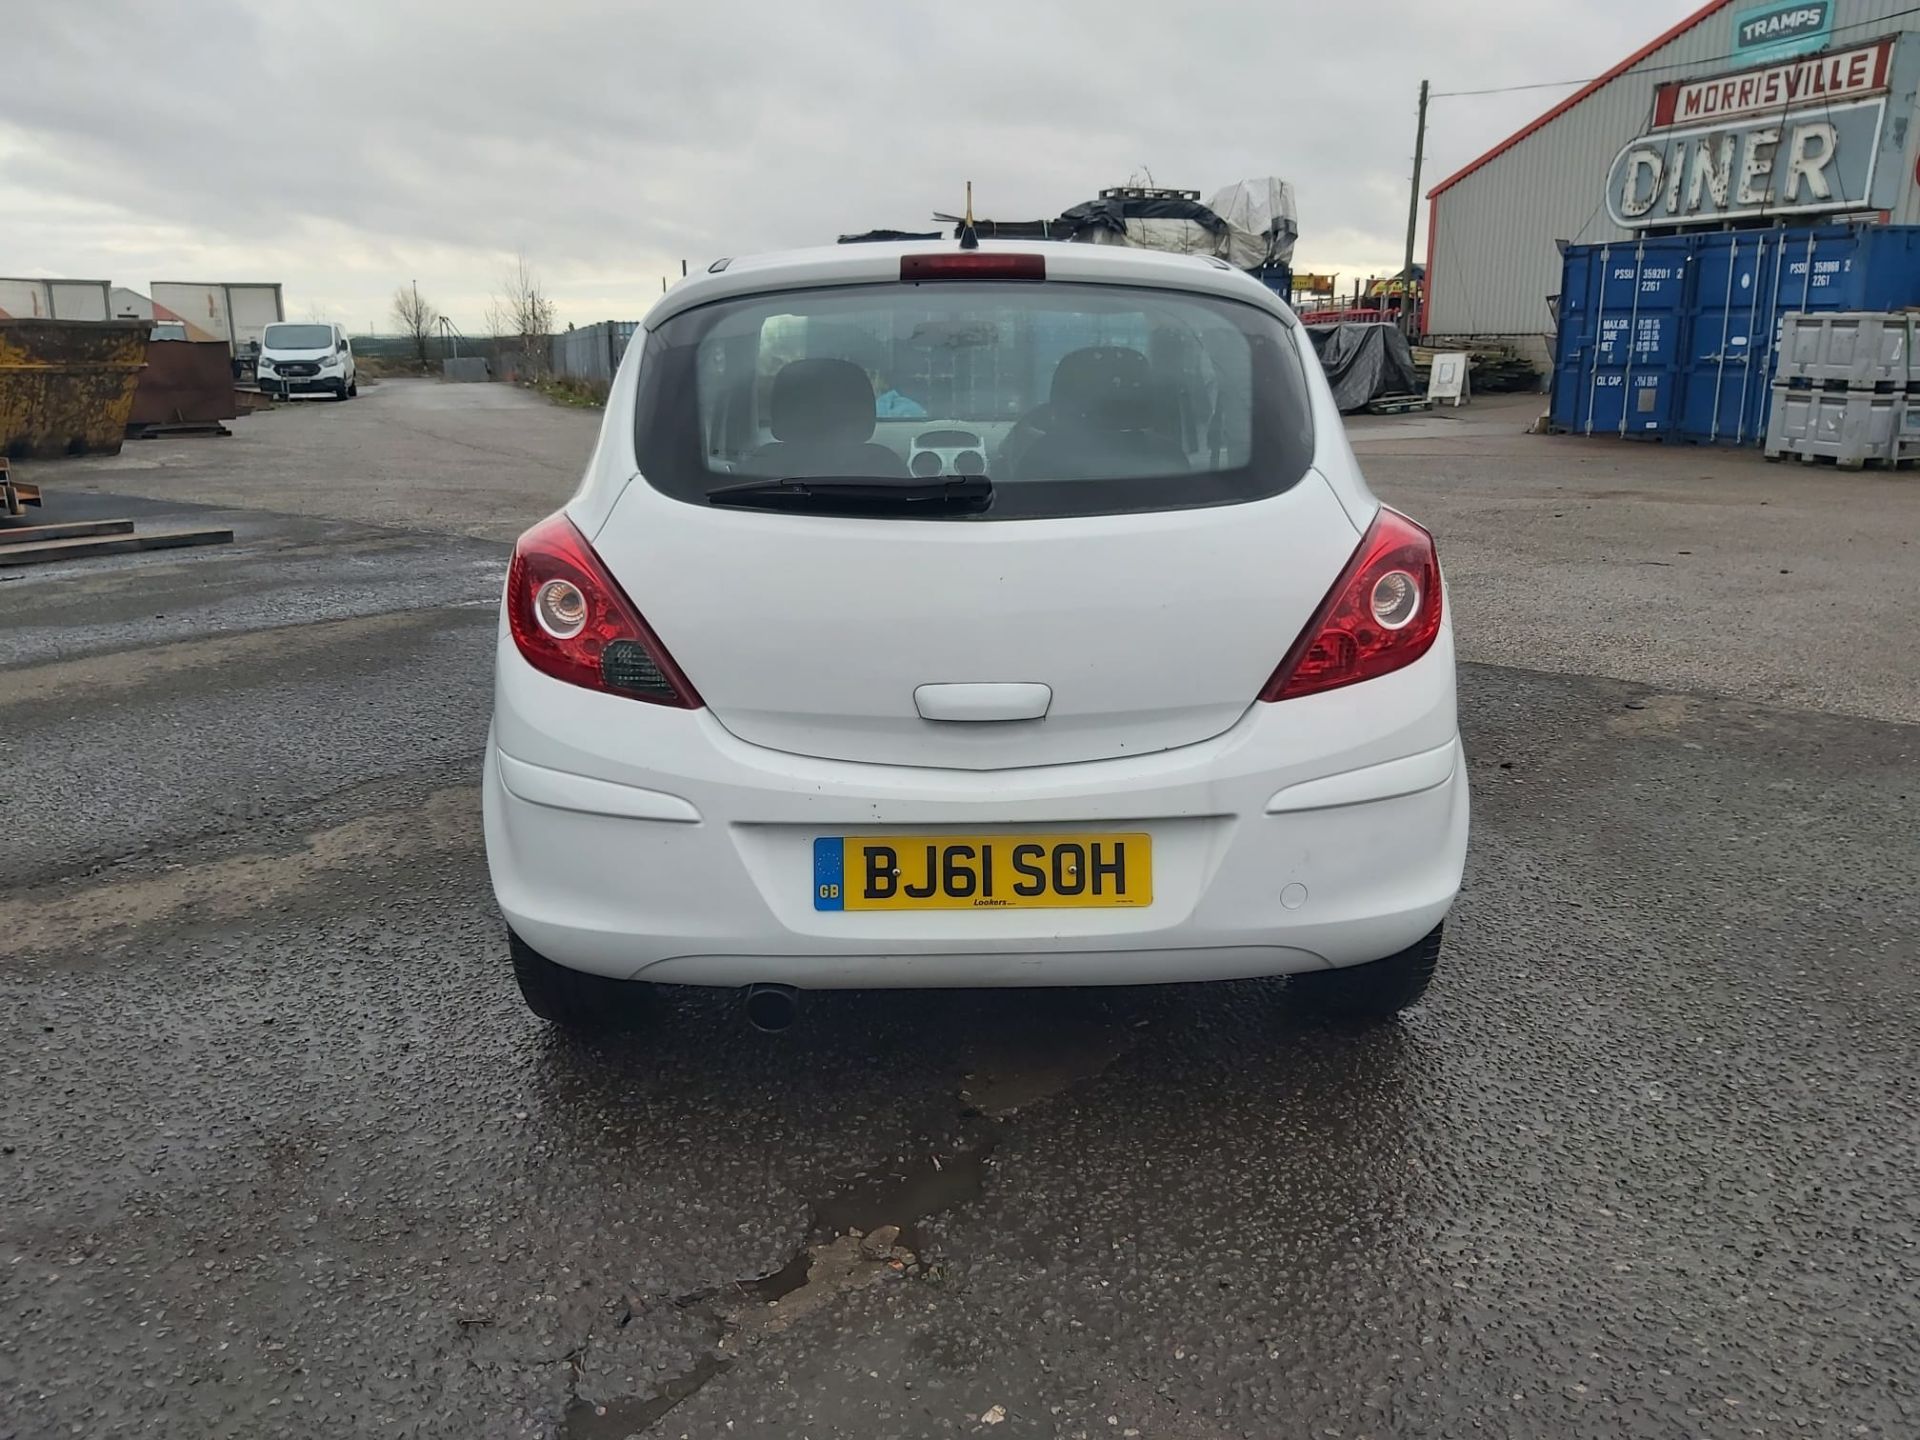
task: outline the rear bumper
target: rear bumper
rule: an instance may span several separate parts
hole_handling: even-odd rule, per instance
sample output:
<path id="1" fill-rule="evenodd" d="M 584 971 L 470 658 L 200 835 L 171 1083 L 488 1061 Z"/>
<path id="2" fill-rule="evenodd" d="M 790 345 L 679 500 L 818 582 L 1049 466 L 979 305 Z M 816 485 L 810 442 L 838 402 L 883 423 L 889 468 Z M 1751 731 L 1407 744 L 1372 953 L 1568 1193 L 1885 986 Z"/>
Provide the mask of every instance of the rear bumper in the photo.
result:
<path id="1" fill-rule="evenodd" d="M 1414 667 L 1368 684 L 1273 706 L 1255 704 L 1235 729 L 1204 744 L 1119 760 L 983 773 L 821 761 L 748 746 L 706 713 L 667 710 L 575 689 L 533 672 L 507 642 L 503 648 L 483 786 L 487 851 L 496 898 L 509 924 L 538 952 L 561 965 L 623 979 L 730 986 L 766 980 L 816 988 L 1129 984 L 1243 978 L 1365 963 L 1405 949 L 1445 918 L 1460 884 L 1468 836 L 1468 789 L 1455 718 L 1451 636 Z M 1154 904 L 1133 910 L 826 912 L 813 909 L 811 849 L 815 836 L 864 833 L 1011 833 L 1067 828 L 1147 830 L 1154 838 Z"/>

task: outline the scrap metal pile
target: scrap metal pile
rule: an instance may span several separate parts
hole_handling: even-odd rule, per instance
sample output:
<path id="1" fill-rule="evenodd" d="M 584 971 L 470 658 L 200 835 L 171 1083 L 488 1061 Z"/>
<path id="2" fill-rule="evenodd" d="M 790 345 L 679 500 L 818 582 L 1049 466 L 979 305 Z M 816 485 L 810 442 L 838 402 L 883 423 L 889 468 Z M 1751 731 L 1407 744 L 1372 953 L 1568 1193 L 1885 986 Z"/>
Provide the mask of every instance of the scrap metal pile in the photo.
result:
<path id="1" fill-rule="evenodd" d="M 1218 258 L 1257 277 L 1284 296 L 1291 290 L 1293 256 L 1298 230 L 1292 186 L 1275 176 L 1244 180 L 1218 191 L 1203 205 L 1199 191 L 1136 186 L 1113 187 L 1051 219 L 1016 221 L 974 220 L 978 237 L 1119 245 Z M 873 231 L 840 237 L 841 243 L 939 237 L 939 232 Z M 964 217 L 937 212 L 932 218 L 959 231 Z"/>

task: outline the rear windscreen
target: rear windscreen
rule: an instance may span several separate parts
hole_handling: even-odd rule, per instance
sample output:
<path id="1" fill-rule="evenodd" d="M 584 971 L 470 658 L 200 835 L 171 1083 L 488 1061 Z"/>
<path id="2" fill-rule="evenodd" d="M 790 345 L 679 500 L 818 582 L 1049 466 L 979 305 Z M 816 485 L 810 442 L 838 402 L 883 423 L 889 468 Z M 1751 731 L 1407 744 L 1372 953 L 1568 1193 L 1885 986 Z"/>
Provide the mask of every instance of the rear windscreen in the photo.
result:
<path id="1" fill-rule="evenodd" d="M 1308 394 L 1295 338 L 1274 314 L 1257 306 L 1186 292 L 1102 285 L 962 280 L 783 292 L 716 303 L 675 316 L 646 337 L 636 415 L 636 451 L 646 480 L 673 497 L 701 504 L 713 490 L 759 479 L 988 478 L 991 504 L 964 518 L 1007 519 L 1181 508 L 1262 499 L 1293 486 L 1312 462 L 1313 436 Z"/>

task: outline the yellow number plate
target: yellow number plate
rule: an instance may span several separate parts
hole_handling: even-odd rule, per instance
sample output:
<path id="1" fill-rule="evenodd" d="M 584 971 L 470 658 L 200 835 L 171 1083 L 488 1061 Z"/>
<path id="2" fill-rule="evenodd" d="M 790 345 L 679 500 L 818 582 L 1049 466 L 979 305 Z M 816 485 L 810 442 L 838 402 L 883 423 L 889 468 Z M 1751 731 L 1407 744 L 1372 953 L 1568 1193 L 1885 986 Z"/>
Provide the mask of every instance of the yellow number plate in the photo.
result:
<path id="1" fill-rule="evenodd" d="M 814 842 L 814 908 L 819 911 L 1125 907 L 1145 906 L 1152 902 L 1151 837 L 1144 833 L 1049 835 L 818 837 Z"/>

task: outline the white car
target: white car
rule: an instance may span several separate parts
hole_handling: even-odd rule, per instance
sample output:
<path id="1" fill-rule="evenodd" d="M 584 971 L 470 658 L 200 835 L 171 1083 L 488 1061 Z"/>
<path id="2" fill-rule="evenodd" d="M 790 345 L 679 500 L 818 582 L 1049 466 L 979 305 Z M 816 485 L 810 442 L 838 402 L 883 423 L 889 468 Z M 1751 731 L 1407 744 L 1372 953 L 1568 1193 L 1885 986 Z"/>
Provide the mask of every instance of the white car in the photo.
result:
<path id="1" fill-rule="evenodd" d="M 806 988 L 1103 985 L 1289 976 L 1311 1001 L 1353 1018 L 1392 1015 L 1427 988 L 1465 861 L 1469 807 L 1447 602 L 1432 537 L 1368 493 L 1307 336 L 1273 293 L 1222 263 L 1103 245 L 866 244 L 722 262 L 659 300 L 625 355 L 584 480 L 570 502 L 519 539 L 506 583 L 484 786 L 486 852 L 521 991 L 536 1014 L 567 1026 L 615 1023 L 649 982 L 746 988 L 749 1018 L 778 1029 Z"/>
<path id="2" fill-rule="evenodd" d="M 286 322 L 266 325 L 256 365 L 256 381 L 262 391 L 286 399 L 302 394 L 327 394 L 341 402 L 357 396 L 357 367 L 350 341 L 342 325 L 325 322 Z"/>

